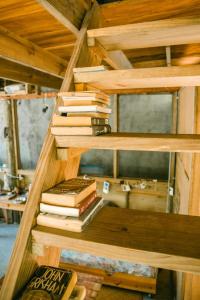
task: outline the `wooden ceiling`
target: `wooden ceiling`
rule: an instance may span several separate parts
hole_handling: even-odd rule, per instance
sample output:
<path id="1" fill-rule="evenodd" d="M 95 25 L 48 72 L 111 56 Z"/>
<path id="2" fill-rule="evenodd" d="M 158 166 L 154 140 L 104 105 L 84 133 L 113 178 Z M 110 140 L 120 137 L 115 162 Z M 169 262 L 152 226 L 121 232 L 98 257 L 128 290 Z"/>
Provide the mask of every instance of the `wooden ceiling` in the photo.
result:
<path id="1" fill-rule="evenodd" d="M 64 59 L 57 62 L 64 67 L 71 55 L 76 38 L 76 30 L 80 28 L 85 13 L 89 8 L 91 4 L 91 0 L 25 0 L 8 0 L 4 1 L 0 1 L 0 26 L 3 27 L 3 31 L 7 30 L 18 37 L 21 37 L 30 42 L 50 53 Z M 99 5 L 103 18 L 103 27 L 107 27 L 145 22 L 175 18 L 196 17 L 200 16 L 200 0 L 181 0 L 177 1 L 167 0 L 160 1 L 154 0 L 123 0 Z M 122 50 L 134 68 L 141 68 L 166 66 L 166 47 L 163 46 L 159 47 L 155 47 L 139 49 L 130 49 Z M 171 64 L 176 66 L 181 65 L 200 64 L 200 41 L 197 43 L 171 46 Z M 59 11 L 69 20 L 71 27 L 66 24 L 62 17 L 58 14 L 51 13 L 48 4 L 52 6 L 56 5 Z M 0 46 L 0 55 L 1 59 L 5 58 L 3 53 L 1 53 L 2 43 Z M 8 60 L 18 63 L 17 59 L 10 59 Z M 0 34 L 2 37 L 2 27 L 0 29 Z M 0 78 L 3 75 L 0 68 Z M 30 66 L 25 64 L 22 68 Z M 36 66 L 36 70 L 41 68 Z M 62 74 L 62 70 L 57 75 Z M 29 47 L 32 47 L 30 43 Z"/>

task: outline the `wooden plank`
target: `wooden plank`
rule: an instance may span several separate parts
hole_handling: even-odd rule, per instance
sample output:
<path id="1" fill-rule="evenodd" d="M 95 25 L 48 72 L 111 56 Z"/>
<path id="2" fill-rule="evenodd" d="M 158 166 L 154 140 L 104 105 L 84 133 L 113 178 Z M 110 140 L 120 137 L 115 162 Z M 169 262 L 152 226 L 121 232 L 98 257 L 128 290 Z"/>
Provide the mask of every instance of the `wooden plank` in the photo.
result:
<path id="1" fill-rule="evenodd" d="M 16 101 L 20 99 L 21 100 L 35 100 L 40 99 L 55 98 L 57 97 L 57 93 L 55 92 L 45 92 L 47 93 L 35 94 L 37 93 L 23 94 L 12 94 L 0 95 L 0 101 L 7 100 L 12 99 L 10 100 Z"/>
<path id="2" fill-rule="evenodd" d="M 57 146 L 62 148 L 67 147 L 78 147 L 92 149 L 124 150 L 150 151 L 169 152 L 200 152 L 200 135 L 183 135 L 147 133 L 148 134 L 136 133 L 113 133 L 100 136 L 87 136 L 87 138 L 83 136 L 55 136 Z"/>
<path id="3" fill-rule="evenodd" d="M 25 209 L 25 204 L 21 204 L 13 203 L 13 201 L 11 200 L 6 200 L 0 199 L 0 208 L 8 210 L 20 211 L 24 211 Z"/>
<path id="4" fill-rule="evenodd" d="M 155 68 L 141 69 L 119 70 L 106 71 L 92 72 L 82 72 L 74 74 L 75 83 L 85 83 L 95 87 L 103 90 L 112 89 L 121 89 L 123 94 L 123 89 L 142 88 L 168 87 L 187 86 L 195 86 L 200 84 L 200 65 L 194 65 L 192 66 L 165 67 Z"/>
<path id="5" fill-rule="evenodd" d="M 169 88 L 165 87 L 160 87 L 162 88 L 143 88 L 125 89 L 113 89 L 115 90 L 110 89 L 106 89 L 105 92 L 107 94 L 112 94 L 110 95 L 117 94 L 167 94 L 177 92 L 179 89 L 179 87 L 173 87 Z"/>
<path id="6" fill-rule="evenodd" d="M 30 67 L 61 78 L 64 77 L 64 72 L 67 66 L 67 61 L 61 58 L 60 58 L 44 49 L 40 47 L 26 39 L 11 32 L 4 27 L 0 26 L 0 57 Z"/>
<path id="7" fill-rule="evenodd" d="M 118 132 L 119 126 L 119 100 L 118 95 L 114 95 L 113 104 L 113 109 L 114 117 L 112 129 L 113 132 Z M 118 160 L 118 152 L 119 151 L 115 150 L 113 152 L 113 177 L 116 178 L 118 177 L 118 167 L 119 169 Z"/>
<path id="8" fill-rule="evenodd" d="M 97 41 L 94 47 L 90 47 L 92 51 L 98 55 L 100 55 L 105 62 L 114 69 L 118 70 L 119 69 L 131 69 L 132 67 L 132 65 L 125 54 L 120 50 L 110 51 L 108 51 L 98 42 Z"/>
<path id="9" fill-rule="evenodd" d="M 32 244 L 30 235 L 32 227 L 35 223 L 35 217 L 37 213 L 40 200 L 41 192 L 59 182 L 65 178 L 71 178 L 77 176 L 80 159 L 80 157 L 73 158 L 65 163 L 61 161 L 56 160 L 56 151 L 54 137 L 51 135 L 49 127 L 40 156 L 34 176 L 34 178 L 26 209 L 22 219 L 19 232 L 17 236 L 14 248 L 2 288 L 0 292 L 0 299 L 4 299 L 11 300 L 27 281 L 29 279 L 37 265 L 36 258 L 32 255 L 31 248 Z M 69 63 L 61 89 L 61 91 L 68 91 L 72 88 L 73 74 L 73 67 L 80 66 L 80 62 L 83 57 L 81 56 L 87 57 L 87 48 L 83 46 L 86 38 L 86 31 L 93 17 L 97 5 L 93 5 L 92 9 L 85 16 L 83 23 L 83 27 L 80 31 L 80 34 L 75 46 L 72 56 Z M 56 254 L 60 255 L 57 251 L 57 247 L 56 246 L 50 256 L 51 262 L 54 258 L 55 266 L 58 261 Z M 59 100 L 58 98 L 57 104 L 59 104 Z"/>
<path id="10" fill-rule="evenodd" d="M 95 217 L 92 221 L 82 233 L 78 233 L 55 229 L 47 227 L 37 226 L 32 230 L 33 242 L 42 243 L 47 246 L 51 245 L 63 248 L 71 249 L 93 254 L 136 263 L 143 263 L 156 267 L 200 274 L 200 234 L 199 230 L 200 222 L 200 218 L 191 216 L 149 212 L 133 210 L 124 208 L 104 207 Z"/>
<path id="11" fill-rule="evenodd" d="M 80 155 L 85 152 L 89 150 L 88 149 L 82 148 L 66 148 L 68 149 L 64 148 L 57 148 L 57 159 L 60 160 L 64 160 L 62 161 L 67 160 L 73 158 Z"/>
<path id="12" fill-rule="evenodd" d="M 154 47 L 177 45 L 183 44 L 198 43 L 200 42 L 199 32 L 200 28 L 200 21 L 199 17 L 194 17 L 190 18 L 174 18 L 163 20 L 148 22 L 133 24 L 109 27 L 94 29 L 88 31 L 88 46 L 95 46 L 95 39 L 104 46 L 106 50 L 115 50 L 136 49 Z"/>
<path id="13" fill-rule="evenodd" d="M 125 24 L 129 24 L 150 21 L 158 20 L 176 17 L 182 17 L 199 15 L 200 4 L 198 0 L 189 0 L 181 1 L 177 2 L 169 0 L 165 0 L 164 4 L 156 0 L 141 0 L 135 1 L 133 6 L 133 0 L 124 0 L 122 1 L 117 1 L 110 3 L 106 3 L 101 6 L 101 12 L 103 16 L 105 21 L 103 26 L 113 26 Z M 108 2 L 107 0 L 103 2 Z"/>
<path id="14" fill-rule="evenodd" d="M 18 126 L 17 106 L 17 103 L 13 100 L 11 100 L 11 104 L 12 120 L 12 127 L 13 135 L 14 151 L 14 155 L 15 161 L 16 173 L 19 168 L 20 170 L 21 165 L 20 154 L 20 145 L 19 141 Z"/>
<path id="15" fill-rule="evenodd" d="M 189 200 L 188 207 L 188 213 L 191 215 L 199 216 L 200 214 L 200 205 L 199 201 L 200 185 L 200 155 L 198 154 L 193 154 L 191 163 L 190 182 Z M 200 297 L 200 276 L 188 274 L 185 274 L 183 291 L 185 300 L 198 300 Z M 199 121 L 200 115 L 200 89 L 198 86 L 195 91 L 195 100 L 194 123 L 194 132 L 199 134 L 200 130 L 200 119 Z"/>
<path id="16" fill-rule="evenodd" d="M 0 73 L 0 77 L 6 79 L 19 82 L 23 82 L 32 84 L 36 84 L 40 86 L 42 86 L 59 89 L 62 83 L 62 79 L 58 77 L 53 76 L 25 66 L 0 58 L 0 66 L 1 64 Z"/>
<path id="17" fill-rule="evenodd" d="M 103 270 L 104 269 L 97 269 L 81 265 L 67 263 L 63 260 L 61 259 L 59 266 L 60 267 L 64 269 L 73 270 L 77 272 L 90 274 L 96 276 L 103 277 L 103 284 L 131 290 L 139 291 L 147 293 L 155 294 L 156 292 L 156 282 L 157 278 L 150 277 L 140 276 L 134 274 L 130 274 L 119 272 L 113 272 L 112 274 L 108 274 L 108 272 Z"/>

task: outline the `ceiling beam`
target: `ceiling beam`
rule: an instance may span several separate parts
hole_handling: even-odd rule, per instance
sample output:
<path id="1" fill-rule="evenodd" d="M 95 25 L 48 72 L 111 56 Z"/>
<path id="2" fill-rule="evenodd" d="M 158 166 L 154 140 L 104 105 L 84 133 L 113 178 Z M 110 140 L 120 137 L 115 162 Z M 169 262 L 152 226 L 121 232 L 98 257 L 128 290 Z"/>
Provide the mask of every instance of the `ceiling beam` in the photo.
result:
<path id="1" fill-rule="evenodd" d="M 79 72 L 74 73 L 74 77 L 75 83 L 85 83 L 96 88 L 104 90 L 108 89 L 110 90 L 119 89 L 123 91 L 123 89 L 143 88 L 164 87 L 196 86 L 200 86 L 200 65 L 194 65 L 192 66 L 177 66 L 169 67 L 151 68 L 141 69 L 119 70 L 104 71 L 94 72 L 82 72 L 83 70 Z"/>
<path id="2" fill-rule="evenodd" d="M 110 27 L 88 30 L 88 46 L 95 46 L 96 40 L 103 45 L 106 50 L 118 50 L 131 49 L 142 48 L 155 47 L 175 45 L 185 44 L 196 43 L 200 42 L 200 18 L 195 17 L 191 18 L 175 18 L 163 20 L 133 24 Z"/>
<path id="3" fill-rule="evenodd" d="M 37 2 L 43 6 L 49 13 L 77 37 L 79 34 L 79 30 L 81 23 L 82 20 L 87 10 L 89 9 L 90 5 L 89 6 L 90 1 L 83 0 L 83 1 L 78 0 L 74 1 L 66 0 L 37 0 Z"/>
<path id="4" fill-rule="evenodd" d="M 2 78 L 18 82 L 22 82 L 32 84 L 36 84 L 36 85 L 59 89 L 62 83 L 62 79 L 39 71 L 7 60 L 0 58 L 0 78 Z"/>
<path id="5" fill-rule="evenodd" d="M 0 57 L 32 68 L 36 69 L 55 76 L 62 78 L 64 75 L 67 65 L 67 61 L 61 58 L 60 58 L 44 49 L 36 45 L 28 40 L 21 37 L 9 31 L 5 27 L 0 26 Z"/>

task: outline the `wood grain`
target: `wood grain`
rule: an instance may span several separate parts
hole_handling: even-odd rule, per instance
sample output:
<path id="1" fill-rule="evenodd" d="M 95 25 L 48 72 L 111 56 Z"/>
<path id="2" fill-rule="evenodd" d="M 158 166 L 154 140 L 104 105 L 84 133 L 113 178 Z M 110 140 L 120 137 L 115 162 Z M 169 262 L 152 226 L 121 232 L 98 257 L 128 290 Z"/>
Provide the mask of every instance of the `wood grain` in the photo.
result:
<path id="1" fill-rule="evenodd" d="M 178 18 L 133 24 L 108 27 L 96 29 L 88 30 L 88 44 L 94 47 L 96 39 L 106 50 L 112 50 L 137 49 L 145 48 L 166 46 L 186 44 L 196 43 L 200 42 L 199 32 L 200 28 L 200 21 L 199 17 L 194 17 L 190 18 Z"/>
<path id="2" fill-rule="evenodd" d="M 113 133 L 100 136 L 87 136 L 87 138 L 83 136 L 55 136 L 57 147 L 77 147 L 93 149 L 98 149 L 121 150 L 133 150 L 148 151 L 171 152 L 200 152 L 200 135 L 186 135 L 164 134 L 155 134 L 149 133 L 145 134 L 135 133 Z"/>
<path id="3" fill-rule="evenodd" d="M 79 72 L 74 73 L 75 83 L 85 83 L 95 87 L 103 90 L 110 89 L 121 89 L 121 93 L 123 93 L 123 89 L 140 88 L 170 87 L 185 86 L 195 86 L 200 84 L 200 65 L 195 65 L 193 66 L 186 66 L 155 68 L 140 69 L 120 70 L 105 71 L 93 72 Z"/>
<path id="4" fill-rule="evenodd" d="M 195 273 L 200 273 L 200 235 L 199 231 L 200 221 L 199 217 L 195 217 L 162 213 L 144 212 L 122 208 L 104 207 L 97 215 L 84 231 L 80 234 L 38 226 L 32 230 L 33 240 L 40 244 L 42 240 L 45 245 L 57 245 L 57 247 L 72 249 L 84 252 L 116 259 L 147 264 L 157 267 Z"/>

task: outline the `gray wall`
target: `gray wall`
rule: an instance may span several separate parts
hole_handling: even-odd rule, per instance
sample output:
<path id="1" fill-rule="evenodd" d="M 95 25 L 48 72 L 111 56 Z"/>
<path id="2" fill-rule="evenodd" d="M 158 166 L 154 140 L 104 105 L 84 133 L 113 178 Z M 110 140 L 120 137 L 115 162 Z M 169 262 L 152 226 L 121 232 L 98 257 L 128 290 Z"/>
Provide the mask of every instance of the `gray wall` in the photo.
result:
<path id="1" fill-rule="evenodd" d="M 160 132 L 165 133 L 170 132 L 171 116 L 171 105 L 172 99 L 171 95 L 122 95 L 119 99 L 119 109 L 120 131 L 127 132 Z M 46 133 L 54 104 L 54 99 L 44 100 L 40 100 L 36 99 L 31 101 L 26 100 L 18 101 L 19 139 L 20 137 L 20 149 L 22 164 L 22 168 L 26 169 L 30 169 L 35 167 L 43 142 L 44 137 Z M 164 153 L 124 151 L 120 151 L 119 156 L 119 162 L 120 176 L 127 177 L 135 177 L 167 179 L 168 161 L 168 154 Z M 112 176 L 112 151 L 104 150 L 92 150 L 83 155 L 81 162 L 81 173 L 105 175 Z M 1 120 L 0 118 L 0 163 L 6 162 L 6 158 L 5 145 L 3 137 L 4 118 L 3 109 L 3 103 L 1 100 L 0 105 Z M 42 110 L 47 103 L 49 107 L 45 114 Z M 112 127 L 112 117 L 110 121 Z"/>

